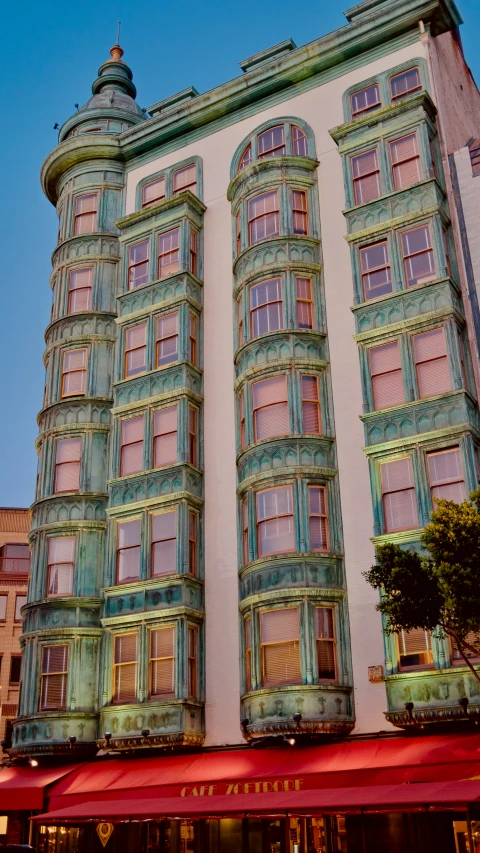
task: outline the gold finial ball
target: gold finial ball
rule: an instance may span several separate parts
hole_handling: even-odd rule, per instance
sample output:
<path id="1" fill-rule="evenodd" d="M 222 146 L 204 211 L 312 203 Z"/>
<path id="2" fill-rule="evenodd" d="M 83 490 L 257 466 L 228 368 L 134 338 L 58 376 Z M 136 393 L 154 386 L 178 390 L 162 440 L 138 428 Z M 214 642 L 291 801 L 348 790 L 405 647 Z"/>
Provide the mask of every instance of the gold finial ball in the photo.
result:
<path id="1" fill-rule="evenodd" d="M 122 61 L 121 58 L 123 56 L 124 52 L 120 45 L 116 44 L 111 48 L 110 52 L 111 58 L 108 62 L 117 62 Z"/>

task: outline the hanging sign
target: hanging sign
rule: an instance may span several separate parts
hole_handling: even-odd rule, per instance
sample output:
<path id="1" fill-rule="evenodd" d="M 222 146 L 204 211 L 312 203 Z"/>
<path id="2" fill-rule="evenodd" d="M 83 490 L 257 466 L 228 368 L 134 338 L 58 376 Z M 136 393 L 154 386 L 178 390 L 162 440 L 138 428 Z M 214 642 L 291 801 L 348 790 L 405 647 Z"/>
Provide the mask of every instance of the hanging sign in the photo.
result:
<path id="1" fill-rule="evenodd" d="M 96 826 L 96 830 L 103 847 L 105 847 L 113 832 L 114 828 L 113 823 L 101 823 Z"/>

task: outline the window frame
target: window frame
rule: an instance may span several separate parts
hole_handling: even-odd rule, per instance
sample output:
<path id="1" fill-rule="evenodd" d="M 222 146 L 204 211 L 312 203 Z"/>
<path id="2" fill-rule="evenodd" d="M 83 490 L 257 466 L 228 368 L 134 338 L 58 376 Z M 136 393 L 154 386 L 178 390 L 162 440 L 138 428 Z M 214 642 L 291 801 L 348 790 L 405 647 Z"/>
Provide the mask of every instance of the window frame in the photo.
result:
<path id="1" fill-rule="evenodd" d="M 362 302 L 371 302 L 372 300 L 382 298 L 390 294 L 395 292 L 393 274 L 390 242 L 387 236 L 375 240 L 374 242 L 358 246 L 358 256 L 360 283 L 360 292 L 362 297 Z M 392 288 L 386 293 L 382 293 L 378 296 L 374 293 L 369 298 L 367 295 L 368 291 L 365 285 L 365 281 L 368 276 L 381 270 L 389 270 L 390 274 L 390 281 L 380 286 L 385 287 L 389 282 Z M 364 253 L 373 247 L 386 246 L 387 263 L 364 270 L 363 261 Z"/>
<path id="2" fill-rule="evenodd" d="M 306 237 L 310 236 L 310 225 L 309 206 L 308 189 L 300 188 L 294 186 L 290 186 L 290 193 L 289 197 L 291 221 L 292 224 L 291 229 L 293 236 Z M 303 217 L 305 224 L 305 230 L 301 231 L 297 230 L 295 225 L 296 217 Z M 305 208 L 295 207 L 295 195 L 300 195 L 304 198 Z"/>
<path id="3" fill-rule="evenodd" d="M 141 209 L 144 209 L 166 198 L 166 177 L 163 175 L 153 180 L 143 184 L 141 188 Z M 153 185 L 163 183 L 164 189 L 164 193 L 150 201 L 145 201 L 145 190 Z"/>
<path id="4" fill-rule="evenodd" d="M 68 270 L 67 295 L 67 314 L 76 314 L 88 312 L 92 310 L 93 286 L 94 266 L 87 266 L 83 267 L 73 267 Z M 88 307 L 77 310 L 73 310 L 72 301 L 74 301 L 74 294 L 81 291 L 88 291 Z M 71 285 L 73 274 L 79 272 L 83 272 L 84 271 L 89 273 L 89 283 L 87 286 L 77 287 L 72 287 Z"/>
<path id="5" fill-rule="evenodd" d="M 67 709 L 68 687 L 68 681 L 70 657 L 70 649 L 68 643 L 46 643 L 41 645 L 40 676 L 39 705 L 39 711 L 64 711 Z M 59 707 L 57 706 L 53 708 L 45 705 L 42 700 L 43 698 L 43 690 L 44 678 L 53 675 L 58 675 L 62 676 L 62 694 L 64 691 L 64 703 Z M 66 649 L 66 669 L 51 672 L 43 670 L 44 664 L 44 653 L 46 649 L 58 647 L 60 646 Z"/>
<path id="6" fill-rule="evenodd" d="M 408 96 L 414 92 L 421 91 L 424 87 L 422 81 L 422 77 L 419 65 L 415 64 L 388 77 L 388 82 L 391 102 L 395 103 L 403 98 Z M 414 70 L 417 70 L 418 74 L 419 84 L 412 88 L 408 89 L 403 93 L 398 95 L 394 95 L 393 92 L 392 82 L 403 75 L 405 75 Z"/>
<path id="7" fill-rule="evenodd" d="M 294 288 L 295 310 L 295 328 L 302 330 L 313 330 L 316 328 L 315 319 L 315 307 L 312 283 L 312 276 L 294 275 L 294 276 Z M 299 324 L 299 305 L 305 305 L 309 306 L 307 309 L 310 314 L 311 320 L 311 325 L 307 326 Z M 310 297 L 306 298 L 298 295 L 299 292 L 298 287 L 298 282 L 308 282 L 308 286 Z"/>
<path id="8" fill-rule="evenodd" d="M 417 128 L 397 138 L 388 140 L 388 148 L 389 160 L 392 178 L 393 191 L 401 192 L 414 186 L 418 183 L 424 180 L 421 152 L 418 136 L 418 128 Z M 414 182 L 402 187 L 396 187 L 396 176 L 400 167 L 405 163 L 417 161 L 418 175 L 418 179 Z M 416 152 L 415 156 L 409 156 L 395 162 L 392 156 L 393 146 L 410 138 L 414 138 L 415 142 Z"/>
<path id="9" fill-rule="evenodd" d="M 179 529 L 179 517 L 178 506 L 176 505 L 157 512 L 150 513 L 150 578 L 156 578 L 173 577 L 178 574 L 178 561 Z M 175 541 L 175 567 L 174 571 L 154 571 L 155 567 L 154 547 L 156 543 L 167 542 L 171 542 Z M 154 518 L 170 514 L 174 514 L 174 535 L 156 539 L 154 539 Z"/>
<path id="10" fill-rule="evenodd" d="M 420 526 L 419 497 L 417 493 L 417 486 L 413 455 L 411 452 L 380 461 L 380 485 L 381 501 L 383 521 L 383 533 L 388 534 L 418 529 Z M 414 495 L 414 505 L 416 512 L 416 524 L 409 527 L 396 527 L 392 529 L 388 529 L 387 520 L 387 514 L 385 508 L 385 496 L 407 491 L 412 491 Z M 413 485 L 407 488 L 397 489 L 390 489 L 384 492 L 383 485 L 383 480 L 382 469 L 385 464 L 401 461 L 403 459 L 409 459 L 411 467 Z"/>
<path id="11" fill-rule="evenodd" d="M 180 224 L 159 233 L 157 235 L 157 279 L 160 281 L 182 272 L 181 254 L 182 242 L 182 230 Z M 161 252 L 161 241 L 168 236 L 177 233 L 177 246 Z M 163 264 L 165 266 L 172 266 L 174 263 L 178 265 L 177 269 L 168 272 L 162 275 L 162 258 L 175 255 L 176 252 L 176 257 L 175 259 Z"/>
<path id="12" fill-rule="evenodd" d="M 179 454 L 178 439 L 179 435 L 178 424 L 178 402 L 172 403 L 174 404 L 153 409 L 152 414 L 153 418 L 152 433 L 152 468 L 155 469 L 164 467 L 168 465 L 174 465 L 178 463 L 179 459 Z M 157 439 L 160 439 L 159 445 L 163 436 L 170 436 L 175 434 L 176 438 L 175 443 L 176 447 L 175 454 L 175 459 L 161 464 L 157 464 Z M 156 432 L 156 415 L 159 413 L 163 413 L 168 412 L 169 409 L 176 409 L 176 421 L 175 430 L 171 429 L 166 432 Z"/>
<path id="13" fill-rule="evenodd" d="M 135 516 L 126 518 L 116 521 L 115 536 L 115 585 L 117 586 L 137 581 L 141 579 L 142 573 L 142 535 L 144 528 L 143 519 L 140 514 Z M 139 549 L 138 566 L 138 574 L 134 576 L 129 576 L 122 579 L 119 578 L 119 555 L 125 551 L 133 549 Z M 139 521 L 139 543 L 134 545 L 119 547 L 119 530 L 121 525 L 129 523 L 134 521 Z"/>
<path id="14" fill-rule="evenodd" d="M 127 380 L 134 379 L 144 374 L 148 371 L 148 321 L 145 320 L 130 326 L 126 327 L 125 326 L 123 340 L 123 374 L 122 379 Z M 127 369 L 127 361 L 129 353 L 143 349 L 145 353 L 144 368 L 134 373 L 128 374 Z M 128 337 L 129 333 L 143 327 L 145 331 L 145 342 L 138 346 L 128 347 Z"/>
<path id="15" fill-rule="evenodd" d="M 339 671 L 336 623 L 336 607 L 331 605 L 318 604 L 314 604 L 313 609 L 313 619 L 315 638 L 315 647 L 317 678 L 317 683 L 336 683 L 338 680 Z M 320 670 L 319 661 L 318 646 L 320 642 L 326 642 L 331 643 L 333 651 L 334 670 L 334 674 L 333 678 L 321 678 L 319 671 Z M 317 636 L 316 614 L 317 610 L 327 610 L 331 612 L 332 626 L 332 638 L 321 638 Z"/>
<path id="16" fill-rule="evenodd" d="M 299 377 L 301 402 L 302 422 L 302 435 L 314 435 L 319 436 L 323 435 L 322 411 L 321 398 L 320 378 L 318 374 L 300 372 Z M 307 432 L 305 428 L 305 404 L 311 404 L 316 405 L 317 410 L 318 430 L 317 432 Z M 315 380 L 317 395 L 315 399 L 304 396 L 304 378 Z"/>
<path id="17" fill-rule="evenodd" d="M 28 597 L 26 593 L 16 593 L 15 599 L 14 618 L 14 624 L 22 624 L 23 618 L 19 611 L 23 606 L 27 604 Z M 24 603 L 19 606 L 19 599 L 24 599 Z"/>
<path id="18" fill-rule="evenodd" d="M 380 85 L 378 82 L 373 82 L 351 93 L 349 97 L 350 105 L 350 109 L 352 120 L 372 112 L 382 107 L 382 101 Z M 358 110 L 354 110 L 353 105 L 353 99 L 355 96 L 374 88 L 378 89 L 378 100 L 371 106 Z"/>
<path id="19" fill-rule="evenodd" d="M 302 672 L 302 648 L 300 632 L 300 609 L 298 604 L 289 605 L 282 607 L 274 606 L 265 608 L 259 611 L 259 642 L 261 666 L 261 685 L 263 689 L 279 687 L 280 688 L 292 685 L 300 685 L 303 683 Z M 285 645 L 289 643 L 298 643 L 299 677 L 298 681 L 285 681 L 278 683 L 267 683 L 265 671 L 265 659 L 264 650 L 265 646 L 274 646 Z M 288 609 L 297 610 L 298 634 L 298 639 L 290 640 L 270 641 L 264 642 L 262 635 L 262 617 L 268 613 L 273 612 L 283 612 Z"/>
<path id="20" fill-rule="evenodd" d="M 61 399 L 72 397 L 86 396 L 88 349 L 87 347 L 73 347 L 62 350 L 62 359 L 61 382 L 60 395 Z M 65 392 L 65 378 L 73 373 L 83 373 L 83 388 L 81 391 Z M 73 353 L 84 353 L 84 364 L 81 369 L 75 368 L 65 369 L 65 357 Z"/>
<path id="21" fill-rule="evenodd" d="M 119 476 L 134 476 L 144 471 L 145 469 L 144 457 L 145 437 L 145 413 L 141 413 L 130 417 L 121 419 L 119 426 L 119 447 L 120 451 L 119 458 Z M 125 449 L 130 447 L 133 445 L 141 445 L 142 454 L 141 455 L 141 468 L 135 471 L 124 472 L 124 453 Z M 124 429 L 125 425 L 132 421 L 139 421 L 142 420 L 142 438 L 134 441 L 124 441 Z"/>
<path id="22" fill-rule="evenodd" d="M 61 536 L 52 535 L 47 537 L 46 579 L 46 598 L 52 598 L 61 597 L 69 595 L 73 595 L 74 581 L 75 565 L 77 542 L 77 536 L 75 535 Z M 70 593 L 61 592 L 53 593 L 50 592 L 50 581 L 51 569 L 56 566 L 71 566 L 71 589 Z M 73 556 L 73 561 L 70 563 L 66 563 L 50 562 L 50 543 L 59 539 L 74 539 Z"/>
<path id="23" fill-rule="evenodd" d="M 153 626 L 148 629 L 148 699 L 160 699 L 160 701 L 176 698 L 177 690 L 177 641 L 178 623 L 172 623 L 170 624 L 160 624 Z M 173 661 L 173 690 L 163 693 L 157 692 L 153 692 L 153 664 L 158 661 Z M 153 657 L 152 652 L 152 640 L 153 632 L 164 630 L 173 631 L 173 655 L 162 655 L 157 657 Z"/>
<path id="24" fill-rule="evenodd" d="M 248 287 L 248 305 L 250 333 L 250 340 L 255 340 L 263 335 L 285 330 L 283 276 L 279 275 L 272 278 L 269 278 L 254 282 Z M 276 329 L 255 333 L 255 322 L 260 311 L 267 308 L 268 317 L 270 315 L 268 310 L 270 306 L 281 306 L 277 309 L 281 325 Z M 259 305 L 253 306 L 253 295 L 258 287 L 262 285 L 266 285 L 271 282 L 277 282 L 277 298 Z"/>
<path id="25" fill-rule="evenodd" d="M 193 577 L 198 577 L 198 536 L 199 524 L 198 513 L 189 507 L 187 510 L 187 521 L 188 543 L 188 574 Z"/>
<path id="26" fill-rule="evenodd" d="M 433 281 L 438 278 L 437 264 L 437 260 L 435 256 L 435 245 L 432 232 L 434 233 L 433 224 L 431 220 L 426 222 L 417 224 L 410 228 L 399 230 L 398 235 L 400 250 L 400 256 L 402 260 L 405 290 L 408 290 L 413 287 L 420 287 Z M 431 276 L 421 281 L 410 284 L 407 269 L 407 263 L 412 258 L 427 254 L 430 254 L 433 261 L 433 270 Z M 406 254 L 404 247 L 404 236 L 420 229 L 427 229 L 430 242 L 430 246 L 419 251 L 411 252 Z"/>
<path id="27" fill-rule="evenodd" d="M 22 659 L 23 655 L 18 653 L 12 653 L 10 657 L 9 679 L 8 684 L 9 687 L 16 688 L 20 686 L 21 680 L 21 667 Z M 20 661 L 19 668 L 19 674 L 18 672 L 19 677 L 18 681 L 12 681 L 12 665 L 13 661 Z M 40 694 L 41 697 L 41 691 Z"/>
<path id="28" fill-rule="evenodd" d="M 294 553 L 298 550 L 297 546 L 295 524 L 295 499 L 293 483 L 289 483 L 270 487 L 266 489 L 261 489 L 255 492 L 255 513 L 256 531 L 257 553 L 259 559 L 278 554 Z M 292 543 L 293 547 L 287 551 L 283 550 L 279 551 L 270 551 L 267 553 L 262 553 L 261 546 L 261 533 L 262 525 L 276 519 L 291 518 L 292 522 Z M 266 516 L 265 518 L 259 519 L 258 506 L 258 499 L 260 495 L 264 494 L 268 491 L 277 491 L 280 489 L 287 489 L 290 491 L 292 512 L 279 515 Z"/>
<path id="29" fill-rule="evenodd" d="M 280 198 L 280 188 L 276 187 L 254 195 L 247 200 L 247 222 L 248 246 L 250 247 L 267 240 L 275 239 L 281 236 Z M 253 223 L 272 215 L 276 215 L 277 226 L 276 231 L 277 233 L 255 240 L 252 239 L 252 223 Z M 270 211 L 253 216 L 250 215 L 250 204 L 265 196 L 275 196 L 277 206 Z"/>
<path id="30" fill-rule="evenodd" d="M 244 655 L 244 672 L 245 692 L 248 693 L 252 691 L 252 617 L 251 613 L 248 613 L 243 616 L 243 633 Z"/>
<path id="31" fill-rule="evenodd" d="M 113 634 L 112 676 L 112 705 L 135 704 L 138 702 L 139 682 L 139 629 L 135 630 L 129 630 Z M 135 697 L 127 700 L 117 698 L 117 671 L 120 672 L 122 667 L 129 667 L 135 666 Z M 135 661 L 115 662 L 117 639 L 134 634 L 136 638 L 136 657 Z"/>
<path id="32" fill-rule="evenodd" d="M 187 692 L 188 698 L 196 699 L 198 695 L 198 626 L 187 623 Z M 193 655 L 191 649 L 191 638 L 193 638 Z"/>
<path id="33" fill-rule="evenodd" d="M 156 315 L 154 319 L 155 327 L 155 370 L 163 369 L 179 362 L 180 360 L 180 352 L 179 348 L 180 338 L 180 313 L 179 308 L 175 308 L 163 314 Z M 171 359 L 163 364 L 159 364 L 159 343 L 176 338 L 176 357 Z M 174 333 L 159 337 L 159 323 L 174 315 L 176 318 L 176 329 Z"/>
<path id="34" fill-rule="evenodd" d="M 379 154 L 380 142 L 373 147 L 353 154 L 349 157 L 350 169 L 353 192 L 353 196 L 354 206 L 358 206 L 371 203 L 381 197 L 383 193 L 382 179 L 381 160 Z M 364 201 L 357 199 L 357 184 L 365 178 L 377 175 L 377 182 L 379 191 L 376 197 Z M 354 161 L 370 153 L 375 153 L 376 169 L 366 173 L 355 176 Z"/>
<path id="35" fill-rule="evenodd" d="M 329 521 L 328 490 L 326 486 L 321 484 L 309 483 L 307 486 L 307 502 L 308 514 L 309 536 L 309 544 L 310 552 L 315 553 L 330 553 L 330 525 Z M 323 519 L 325 523 L 326 540 L 325 547 L 319 548 L 312 548 L 312 536 L 310 526 L 311 518 L 316 518 Z M 316 489 L 323 493 L 323 503 L 325 508 L 325 512 L 314 513 L 311 508 L 310 498 L 311 490 Z"/>
<path id="36" fill-rule="evenodd" d="M 260 377 L 251 383 L 252 418 L 253 430 L 253 442 L 264 441 L 268 441 L 286 435 L 291 435 L 291 420 L 289 386 L 288 375 L 285 371 L 285 373 L 278 373 L 265 377 Z M 281 406 L 286 409 L 288 425 L 288 433 L 283 433 L 270 435 L 262 438 L 258 438 L 257 417 L 257 413 L 274 406 L 277 407 Z M 285 393 L 285 399 L 279 400 L 261 405 L 261 406 L 255 404 L 255 388 L 263 382 L 284 377 Z"/>
<path id="37" fill-rule="evenodd" d="M 53 482 L 53 495 L 62 494 L 66 494 L 72 492 L 76 492 L 80 491 L 81 481 L 81 469 L 82 457 L 83 441 L 82 436 L 75 436 L 66 436 L 61 438 L 57 438 L 55 445 L 54 475 Z M 73 465 L 73 464 L 78 465 L 78 482 L 76 488 L 62 489 L 57 489 L 57 479 L 62 466 Z M 78 460 L 69 460 L 62 462 L 57 462 L 58 454 L 58 449 L 61 442 L 70 441 L 73 439 L 79 442 L 79 456 Z"/>
<path id="38" fill-rule="evenodd" d="M 151 243 L 150 236 L 147 237 L 129 245 L 128 247 L 127 260 L 127 291 L 130 292 L 135 290 L 142 286 L 144 286 L 150 282 L 150 265 Z M 136 284 L 134 282 L 131 275 L 132 271 L 145 264 L 146 266 L 146 281 Z M 131 261 L 131 255 L 132 251 L 145 244 L 147 248 L 147 258 L 139 261 Z"/>
<path id="39" fill-rule="evenodd" d="M 436 508 L 436 499 L 441 499 L 441 497 L 434 498 L 433 489 L 445 486 L 456 485 L 461 483 L 464 487 L 464 496 L 463 500 L 468 500 L 468 494 L 465 473 L 465 468 L 461 448 L 459 444 L 455 444 L 447 447 L 443 447 L 436 449 L 426 451 L 426 465 L 431 504 L 434 511 Z M 450 478 L 449 482 L 437 483 L 432 483 L 429 461 L 430 457 L 444 455 L 453 451 L 457 452 L 461 470 L 461 475 L 456 478 Z M 452 500 L 450 497 L 445 499 Z"/>
<path id="40" fill-rule="evenodd" d="M 86 234 L 91 234 L 97 232 L 99 205 L 99 191 L 92 191 L 90 192 L 82 193 L 75 196 L 73 204 L 73 214 L 74 218 L 73 229 L 73 236 L 82 236 Z M 77 212 L 77 206 L 79 201 L 89 197 L 95 198 L 95 205 L 94 210 L 82 212 Z M 81 231 L 77 230 L 77 224 L 85 217 L 94 216 L 93 228 L 88 231 Z"/>

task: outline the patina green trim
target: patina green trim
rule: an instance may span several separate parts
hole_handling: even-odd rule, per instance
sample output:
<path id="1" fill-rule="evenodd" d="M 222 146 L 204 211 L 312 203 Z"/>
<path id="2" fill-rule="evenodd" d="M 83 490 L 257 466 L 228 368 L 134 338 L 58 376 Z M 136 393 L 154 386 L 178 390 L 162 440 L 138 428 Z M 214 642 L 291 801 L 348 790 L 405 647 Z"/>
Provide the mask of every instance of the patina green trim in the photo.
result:
<path id="1" fill-rule="evenodd" d="M 369 122 L 377 120 L 382 121 L 384 116 L 388 116 L 390 108 L 400 108 L 399 112 L 412 101 L 421 102 L 423 98 L 428 104 L 427 108 L 432 118 L 436 112 L 436 108 L 430 96 L 430 81 L 427 62 L 424 57 L 416 57 L 349 87 L 343 94 L 343 102 L 345 123 L 331 130 L 330 135 L 338 142 L 344 134 L 352 131 L 357 127 L 368 126 Z M 420 78 L 423 91 L 419 93 L 415 93 L 392 101 L 390 85 L 390 79 L 403 71 L 405 71 L 418 66 L 420 73 Z M 378 109 L 367 114 L 352 119 L 351 97 L 354 93 L 362 90 L 376 83 L 380 88 L 382 106 Z"/>
<path id="2" fill-rule="evenodd" d="M 422 448 L 425 450 L 430 450 L 437 449 L 437 443 L 446 439 L 449 441 L 457 441 L 466 433 L 471 434 L 480 444 L 480 431 L 472 423 L 468 422 L 462 424 L 428 432 L 406 437 L 377 445 L 369 446 L 363 448 L 365 454 L 370 458 L 378 460 L 390 454 L 398 456 L 399 452 L 410 450 L 414 448 Z M 414 404 L 409 402 L 408 407 Z M 431 444 L 435 442 L 435 447 Z"/>
<path id="3" fill-rule="evenodd" d="M 146 185 L 161 178 L 165 178 L 165 192 L 166 200 L 177 197 L 173 195 L 173 176 L 175 172 L 189 165 L 195 165 L 196 169 L 196 180 L 198 192 L 194 195 L 201 201 L 203 200 L 203 162 L 201 157 L 197 155 L 192 155 L 191 157 L 180 161 L 170 166 L 164 168 L 140 180 L 136 187 L 135 194 L 135 206 L 137 211 L 142 210 L 143 188 Z M 191 191 L 187 190 L 185 192 L 191 193 Z M 148 205 L 149 208 L 154 205 Z"/>
<path id="4" fill-rule="evenodd" d="M 169 198 L 166 198 L 144 208 L 134 212 L 117 220 L 115 224 L 118 229 L 124 232 L 130 228 L 150 221 L 155 222 L 155 227 L 161 214 L 176 212 L 178 208 L 189 207 L 200 217 L 202 217 L 207 208 L 200 199 L 189 190 L 184 190 Z M 123 239 L 126 240 L 128 235 L 122 234 Z"/>

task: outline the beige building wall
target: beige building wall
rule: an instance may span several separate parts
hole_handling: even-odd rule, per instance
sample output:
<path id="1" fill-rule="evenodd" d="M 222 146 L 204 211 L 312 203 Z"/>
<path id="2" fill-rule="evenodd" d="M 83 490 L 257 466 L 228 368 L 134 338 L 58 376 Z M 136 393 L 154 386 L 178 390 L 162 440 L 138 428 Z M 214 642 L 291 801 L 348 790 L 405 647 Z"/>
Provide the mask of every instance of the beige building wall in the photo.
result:
<path id="1" fill-rule="evenodd" d="M 21 632 L 21 622 L 15 621 L 15 609 L 17 595 L 25 596 L 27 592 L 28 580 L 28 573 L 12 573 L 3 571 L 2 561 L 0 559 L 0 595 L 8 595 L 6 616 L 6 620 L 0 623 L 0 742 L 5 739 L 8 721 L 12 720 L 17 714 L 19 691 L 19 684 L 10 684 L 10 676 L 12 656 L 17 656 L 21 654 L 19 639 Z M 28 532 L 30 528 L 30 515 L 27 509 L 0 508 L 0 547 L 6 544 L 26 544 Z M 3 754 L 0 746 L 0 765 Z"/>
<path id="2" fill-rule="evenodd" d="M 344 122 L 342 95 L 353 84 L 397 65 L 426 55 L 423 44 L 419 41 L 284 102 L 131 170 L 127 180 L 126 214 L 134 212 L 136 186 L 140 180 L 193 154 L 203 158 L 203 194 L 207 209 L 204 222 L 204 371 L 205 507 L 206 678 L 206 745 L 241 743 L 239 704 L 239 664 L 237 530 L 234 401 L 232 263 L 232 221 L 227 194 L 232 156 L 244 137 L 270 118 L 296 115 L 309 123 L 314 132 L 319 163 L 318 172 L 327 315 L 345 550 L 345 561 L 349 601 L 356 713 L 356 734 L 392 728 L 385 720 L 386 700 L 384 685 L 368 682 L 368 666 L 384 663 L 384 650 L 380 616 L 375 610 L 377 595 L 367 584 L 361 574 L 374 563 L 374 551 L 369 537 L 374 534 L 368 466 L 363 450 L 362 401 L 358 354 L 354 334 L 352 274 L 349 249 L 345 240 L 344 188 L 340 156 L 328 130 Z"/>

